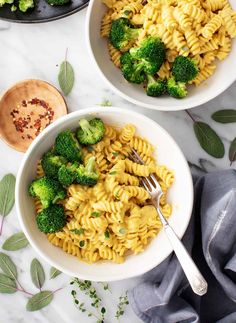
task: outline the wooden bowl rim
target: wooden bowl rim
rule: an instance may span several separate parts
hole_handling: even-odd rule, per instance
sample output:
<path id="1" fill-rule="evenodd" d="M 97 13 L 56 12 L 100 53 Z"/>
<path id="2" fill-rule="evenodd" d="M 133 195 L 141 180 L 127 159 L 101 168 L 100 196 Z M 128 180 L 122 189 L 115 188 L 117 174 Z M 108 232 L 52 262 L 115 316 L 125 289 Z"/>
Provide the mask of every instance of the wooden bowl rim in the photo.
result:
<path id="1" fill-rule="evenodd" d="M 65 99 L 63 95 L 59 89 L 58 88 L 47 81 L 46 81 L 39 79 L 25 79 L 15 83 L 11 86 L 6 89 L 1 95 L 0 93 L 0 110 L 1 108 L 2 100 L 11 92 L 15 90 L 15 88 L 19 86 L 19 85 L 22 86 L 26 83 L 37 83 L 46 85 L 49 90 L 50 88 L 55 92 L 53 93 L 57 93 L 58 96 L 61 97 L 64 104 L 64 111 L 65 113 L 61 116 L 68 114 L 68 107 Z M 4 135 L 0 126 L 0 140 L 1 140 L 7 144 L 10 147 L 20 152 L 26 152 L 26 150 L 20 148 L 15 145 L 11 144 Z"/>

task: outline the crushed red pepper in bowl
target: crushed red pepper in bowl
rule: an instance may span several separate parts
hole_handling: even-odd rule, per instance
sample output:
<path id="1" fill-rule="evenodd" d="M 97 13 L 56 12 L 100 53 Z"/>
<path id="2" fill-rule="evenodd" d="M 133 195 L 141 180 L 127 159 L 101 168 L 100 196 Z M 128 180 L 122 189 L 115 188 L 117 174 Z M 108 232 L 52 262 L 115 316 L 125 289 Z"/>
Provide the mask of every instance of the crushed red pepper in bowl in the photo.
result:
<path id="1" fill-rule="evenodd" d="M 16 108 L 13 108 L 10 112 L 11 118 L 12 116 L 12 121 L 15 126 L 16 131 L 25 134 L 20 136 L 23 139 L 33 139 L 45 128 L 52 123 L 54 115 L 54 111 L 47 102 L 38 98 L 34 98 L 30 100 L 22 100 L 21 104 L 18 104 Z M 34 108 L 42 109 L 42 113 L 34 113 Z M 34 132 L 32 136 L 31 131 L 32 128 Z M 30 130 L 30 134 L 28 133 Z"/>
<path id="2" fill-rule="evenodd" d="M 61 116 L 67 114 L 67 107 L 64 99 L 60 92 L 53 86 L 46 82 L 38 80 L 26 80 L 15 85 L 5 92 L 0 101 L 0 133 L 3 140 L 12 147 L 20 151 L 26 151 L 31 142 L 38 136 L 38 134 L 55 120 Z"/>

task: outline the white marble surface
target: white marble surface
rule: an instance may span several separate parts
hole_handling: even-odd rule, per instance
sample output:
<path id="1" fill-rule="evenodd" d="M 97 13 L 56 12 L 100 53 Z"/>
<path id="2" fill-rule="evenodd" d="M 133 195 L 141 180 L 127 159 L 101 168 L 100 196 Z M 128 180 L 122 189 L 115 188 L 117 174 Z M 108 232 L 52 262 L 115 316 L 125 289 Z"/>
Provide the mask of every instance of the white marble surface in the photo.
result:
<path id="1" fill-rule="evenodd" d="M 11 24 L 0 22 L 0 93 L 15 82 L 27 78 L 37 78 L 46 80 L 57 86 L 58 65 L 63 60 L 66 48 L 69 48 L 68 60 L 72 63 L 76 73 L 76 82 L 72 93 L 67 99 L 69 110 L 73 111 L 101 103 L 105 99 L 110 100 L 114 106 L 131 109 L 141 112 L 155 120 L 173 136 L 180 146 L 190 162 L 198 165 L 200 163 L 209 170 L 217 168 L 230 168 L 227 153 L 223 159 L 217 160 L 208 156 L 200 147 L 195 138 L 192 127 L 192 123 L 185 112 L 173 112 L 167 113 L 148 110 L 133 105 L 125 101 L 112 92 L 103 81 L 93 67 L 87 52 L 85 44 L 85 10 L 63 20 L 50 23 L 29 25 Z M 0 323 L 32 322 L 45 323 L 72 323 L 77 322 L 82 323 L 93 322 L 93 320 L 80 313 L 74 306 L 70 294 L 69 277 L 62 275 L 53 280 L 47 281 L 45 288 L 54 289 L 65 285 L 65 288 L 56 294 L 52 303 L 41 311 L 32 313 L 25 310 L 26 296 L 20 293 L 10 295 L 0 294 Z M 213 126 L 223 139 L 227 151 L 230 142 L 236 135 L 235 124 L 222 126 L 213 122 L 210 117 L 212 113 L 220 108 L 235 108 L 236 94 L 236 83 L 219 97 L 203 106 L 193 109 L 192 113 L 200 120 L 204 120 Z M 19 280 L 26 289 L 33 293 L 37 292 L 36 288 L 32 285 L 29 274 L 30 261 L 37 256 L 30 246 L 21 251 L 8 253 L 19 267 Z M 16 174 L 24 154 L 16 152 L 0 140 L 0 177 L 9 172 Z M 115 304 L 119 295 L 127 289 L 138 283 L 139 278 L 109 284 L 112 290 L 112 295 L 99 289 L 102 293 L 109 312 L 106 322 L 115 323 L 114 314 Z M 0 237 L 0 247 L 6 237 L 20 230 L 15 209 L 10 214 L 5 220 L 4 235 Z M 125 316 L 121 319 L 121 323 L 136 323 L 140 322 L 128 307 Z M 50 267 L 42 261 L 47 274 Z"/>

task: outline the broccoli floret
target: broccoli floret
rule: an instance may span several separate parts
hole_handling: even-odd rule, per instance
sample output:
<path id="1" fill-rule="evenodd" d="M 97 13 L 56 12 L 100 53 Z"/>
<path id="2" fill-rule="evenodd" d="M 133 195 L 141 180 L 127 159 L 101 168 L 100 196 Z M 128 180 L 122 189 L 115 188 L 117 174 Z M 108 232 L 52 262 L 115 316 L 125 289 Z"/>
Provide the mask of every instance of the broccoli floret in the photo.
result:
<path id="1" fill-rule="evenodd" d="M 52 205 L 44 209 L 37 215 L 36 219 L 37 225 L 40 231 L 46 233 L 52 233 L 60 231 L 65 226 L 66 222 L 66 218 L 63 207 L 62 205 L 55 204 L 57 205 Z"/>
<path id="2" fill-rule="evenodd" d="M 149 36 L 142 41 L 139 47 L 133 48 L 130 49 L 130 53 L 133 59 L 137 60 L 142 62 L 144 66 L 144 71 L 148 74 L 154 74 L 159 70 L 161 66 L 164 62 L 166 53 L 164 43 L 158 38 L 151 36 Z"/>
<path id="3" fill-rule="evenodd" d="M 36 197 L 39 198 L 42 204 L 43 208 L 47 208 L 50 204 L 55 203 L 59 200 L 65 198 L 66 194 L 65 191 L 59 182 L 45 176 L 45 177 L 40 178 L 35 180 L 30 184 L 29 189 L 29 193 L 32 197 Z"/>
<path id="4" fill-rule="evenodd" d="M 97 183 L 99 176 L 98 172 L 95 169 L 95 157 L 91 157 L 88 161 L 86 165 L 87 166 L 80 165 L 77 171 L 77 182 L 82 185 L 90 186 L 94 186 Z"/>
<path id="5" fill-rule="evenodd" d="M 182 82 L 176 82 L 173 76 L 167 80 L 167 91 L 169 95 L 175 98 L 182 98 L 186 96 L 187 94 L 186 84 Z"/>
<path id="6" fill-rule="evenodd" d="M 90 145 L 95 144 L 100 141 L 101 141 L 104 135 L 105 131 L 105 127 L 103 121 L 99 118 L 94 118 L 90 120 L 89 121 L 85 119 L 81 119 L 79 122 L 80 127 L 77 131 L 77 138 L 80 143 L 84 145 Z"/>
<path id="7" fill-rule="evenodd" d="M 192 80 L 198 75 L 199 71 L 198 67 L 195 61 L 194 60 L 187 57 L 181 56 L 177 56 L 179 57 L 176 57 L 173 63 L 172 72 L 174 77 L 177 82 L 184 82 L 186 83 Z"/>
<path id="8" fill-rule="evenodd" d="M 59 6 L 67 4 L 71 2 L 71 0 L 46 0 L 47 3 L 52 6 Z"/>
<path id="9" fill-rule="evenodd" d="M 131 47 L 134 42 L 138 37 L 140 32 L 140 29 L 134 27 L 127 18 L 120 18 L 118 19 L 113 21 L 111 27 L 110 33 L 109 35 L 109 39 L 112 45 L 116 48 L 122 51 L 126 50 Z"/>
<path id="10" fill-rule="evenodd" d="M 145 74 L 143 70 L 144 68 L 142 67 L 144 67 L 142 63 L 136 63 L 132 58 L 129 52 L 127 52 L 122 55 L 120 60 L 121 64 L 121 68 L 124 78 L 129 82 L 139 84 L 143 83 L 145 79 Z"/>
<path id="11" fill-rule="evenodd" d="M 19 0 L 19 7 L 20 11 L 25 12 L 29 9 L 35 8 L 34 7 L 34 1 L 32 0 Z"/>
<path id="12" fill-rule="evenodd" d="M 58 178 L 58 174 L 59 168 L 63 165 L 67 163 L 66 157 L 60 156 L 55 155 L 50 151 L 43 155 L 41 164 L 45 174 L 46 174 L 46 176 L 56 179 Z"/>
<path id="13" fill-rule="evenodd" d="M 6 4 L 11 4 L 15 1 L 13 0 L 0 0 L 0 7 L 1 7 Z"/>
<path id="14" fill-rule="evenodd" d="M 157 79 L 156 79 L 151 75 L 147 75 L 147 85 L 146 92 L 148 96 L 151 96 L 156 97 L 160 96 L 165 93 L 166 89 L 166 84 L 165 80 Z"/>
<path id="15" fill-rule="evenodd" d="M 72 184 L 75 180 L 77 176 L 77 172 L 76 172 L 79 167 L 79 165 L 78 163 L 74 163 L 72 164 L 68 163 L 67 165 L 62 165 L 59 170 L 58 173 L 58 179 L 61 184 L 65 186 L 68 186 Z"/>
<path id="16" fill-rule="evenodd" d="M 82 160 L 82 150 L 75 136 L 71 131 L 67 130 L 62 132 L 56 137 L 55 144 L 55 152 L 64 157 L 68 159 L 68 161 L 74 162 L 76 161 L 81 162 Z"/>

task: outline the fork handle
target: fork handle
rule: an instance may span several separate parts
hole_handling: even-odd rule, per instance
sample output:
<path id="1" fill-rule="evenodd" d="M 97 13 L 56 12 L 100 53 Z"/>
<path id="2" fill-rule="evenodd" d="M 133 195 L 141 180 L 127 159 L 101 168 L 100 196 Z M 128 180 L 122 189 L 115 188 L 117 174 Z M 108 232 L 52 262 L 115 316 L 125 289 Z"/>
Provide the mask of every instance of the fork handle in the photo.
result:
<path id="1" fill-rule="evenodd" d="M 194 292 L 195 293 L 200 296 L 204 295 L 207 291 L 208 286 L 206 281 L 202 275 L 194 262 L 187 251 L 180 239 L 179 239 L 174 231 L 167 221 L 164 225 L 164 229 L 171 244 L 178 259 L 187 278 L 191 287 Z"/>

